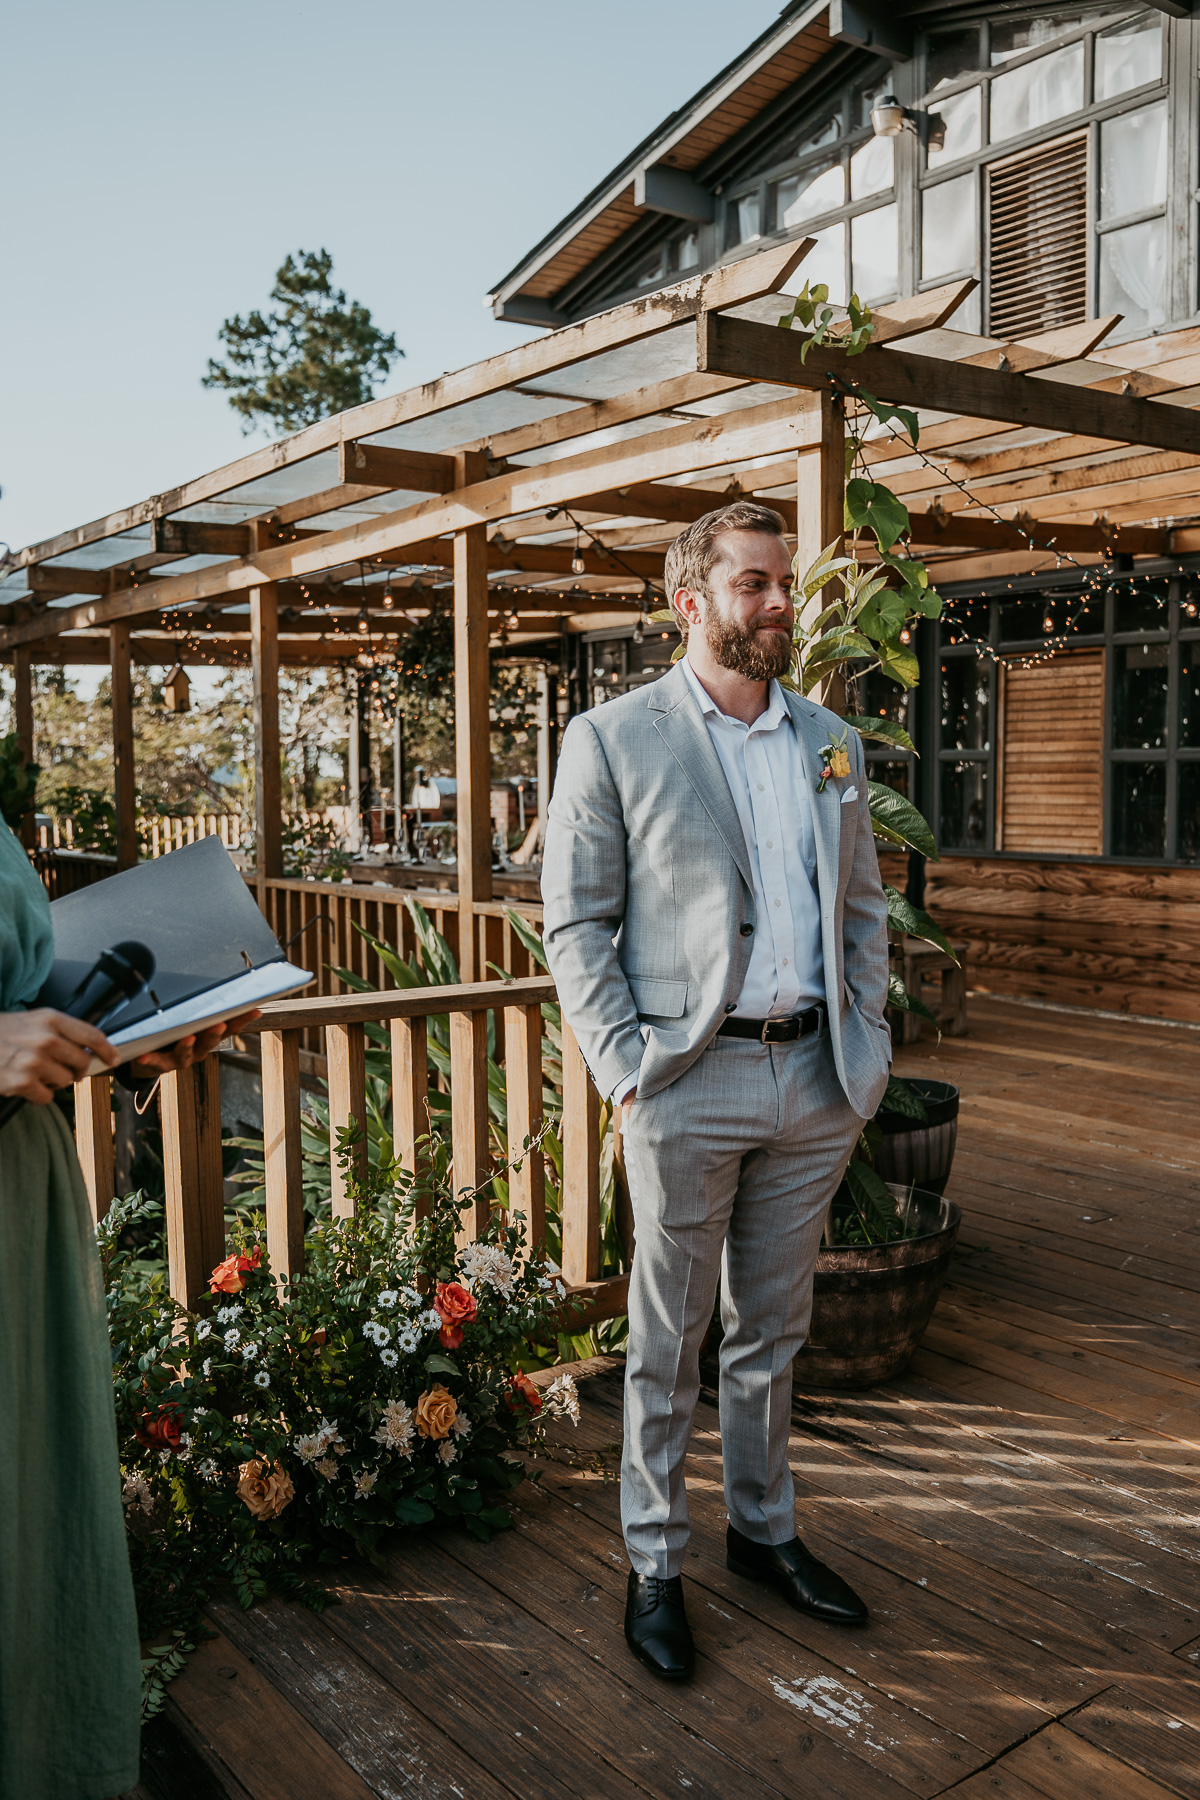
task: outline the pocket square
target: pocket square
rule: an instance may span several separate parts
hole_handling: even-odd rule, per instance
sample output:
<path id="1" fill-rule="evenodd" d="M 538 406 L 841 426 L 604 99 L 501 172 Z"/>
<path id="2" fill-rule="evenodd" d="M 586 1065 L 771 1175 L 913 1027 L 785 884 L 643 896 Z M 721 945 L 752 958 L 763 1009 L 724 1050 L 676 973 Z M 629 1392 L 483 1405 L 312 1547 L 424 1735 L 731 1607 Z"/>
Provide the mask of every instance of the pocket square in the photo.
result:
<path id="1" fill-rule="evenodd" d="M 858 791 L 856 787 L 851 786 L 841 794 L 841 804 L 843 805 L 855 801 L 858 797 Z"/>

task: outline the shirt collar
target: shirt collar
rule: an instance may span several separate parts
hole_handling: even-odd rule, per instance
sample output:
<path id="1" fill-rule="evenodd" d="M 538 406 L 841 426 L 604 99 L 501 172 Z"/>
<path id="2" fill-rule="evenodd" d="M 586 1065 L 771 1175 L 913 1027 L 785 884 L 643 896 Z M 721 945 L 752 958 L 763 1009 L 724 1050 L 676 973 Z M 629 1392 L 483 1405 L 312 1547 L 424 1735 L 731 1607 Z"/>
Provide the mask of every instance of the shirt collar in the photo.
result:
<path id="1" fill-rule="evenodd" d="M 776 729 L 781 723 L 790 722 L 790 716 L 782 690 L 777 680 L 771 679 L 768 695 L 768 709 L 749 727 L 722 711 L 700 681 L 686 656 L 681 659 L 688 684 L 706 719 L 714 716 L 722 722 L 749 731 L 764 731 Z"/>

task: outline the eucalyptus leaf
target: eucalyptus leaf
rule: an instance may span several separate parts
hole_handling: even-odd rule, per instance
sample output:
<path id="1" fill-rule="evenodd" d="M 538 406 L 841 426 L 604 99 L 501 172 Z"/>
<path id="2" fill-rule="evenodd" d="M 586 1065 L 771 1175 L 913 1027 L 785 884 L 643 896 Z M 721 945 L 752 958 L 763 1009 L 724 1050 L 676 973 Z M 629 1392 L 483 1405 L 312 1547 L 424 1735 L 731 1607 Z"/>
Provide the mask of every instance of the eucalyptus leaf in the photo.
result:
<path id="1" fill-rule="evenodd" d="M 874 781 L 868 781 L 870 814 L 874 825 L 883 827 L 885 832 L 901 843 L 934 861 L 939 860 L 936 843 L 927 822 L 916 807 L 895 789 Z"/>

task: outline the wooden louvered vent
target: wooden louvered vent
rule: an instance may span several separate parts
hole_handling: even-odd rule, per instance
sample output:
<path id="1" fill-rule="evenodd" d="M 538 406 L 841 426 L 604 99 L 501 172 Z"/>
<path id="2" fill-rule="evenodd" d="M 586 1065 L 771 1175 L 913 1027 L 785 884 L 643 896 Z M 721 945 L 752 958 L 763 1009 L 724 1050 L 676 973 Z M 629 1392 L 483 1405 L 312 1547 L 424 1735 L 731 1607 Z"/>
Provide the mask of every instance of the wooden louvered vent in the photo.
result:
<path id="1" fill-rule="evenodd" d="M 1084 320 L 1087 316 L 1087 132 L 1077 132 L 988 166 L 987 301 L 989 335 L 1008 340 Z"/>
<path id="2" fill-rule="evenodd" d="M 997 849 L 1053 855 L 1099 855 L 1103 851 L 1104 652 L 1100 650 L 1062 654 L 1042 664 L 1002 668 L 1001 721 L 996 837 Z"/>

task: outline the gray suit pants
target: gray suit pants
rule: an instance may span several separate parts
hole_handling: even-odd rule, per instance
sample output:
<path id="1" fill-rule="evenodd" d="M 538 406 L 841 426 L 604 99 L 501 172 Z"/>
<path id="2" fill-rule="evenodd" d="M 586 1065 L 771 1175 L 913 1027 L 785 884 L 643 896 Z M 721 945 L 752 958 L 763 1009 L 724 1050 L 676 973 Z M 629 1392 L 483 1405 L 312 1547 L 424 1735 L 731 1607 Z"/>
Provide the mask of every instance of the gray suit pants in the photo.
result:
<path id="1" fill-rule="evenodd" d="M 699 1385 L 698 1361 L 721 1273 L 723 1339 L 720 1357 L 720 1418 L 727 1512 L 736 1529 L 757 1543 L 783 1543 L 795 1536 L 794 1491 L 787 1455 L 793 1358 L 805 1340 L 811 1316 L 813 1272 L 829 1204 L 861 1125 L 838 1080 L 827 1034 L 777 1046 L 718 1036 L 678 1080 L 660 1092 L 635 1100 L 625 1131 L 625 1158 L 635 1219 L 636 1249 L 629 1296 L 630 1335 L 625 1384 L 622 1521 L 631 1564 L 639 1574 L 666 1577 L 680 1573 L 689 1530 L 683 1467 Z"/>

